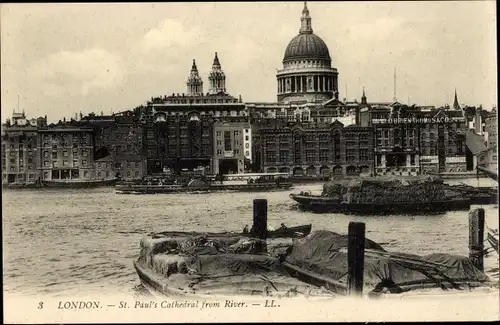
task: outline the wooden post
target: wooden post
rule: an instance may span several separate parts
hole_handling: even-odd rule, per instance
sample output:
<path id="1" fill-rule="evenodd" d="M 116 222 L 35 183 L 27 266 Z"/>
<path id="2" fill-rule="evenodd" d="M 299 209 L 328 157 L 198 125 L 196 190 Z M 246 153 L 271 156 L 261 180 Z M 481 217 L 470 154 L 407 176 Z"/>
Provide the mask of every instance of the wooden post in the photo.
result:
<path id="1" fill-rule="evenodd" d="M 481 271 L 484 271 L 484 237 L 485 215 L 484 209 L 480 208 L 469 211 L 469 257 L 472 261 L 473 265 Z"/>
<path id="2" fill-rule="evenodd" d="M 350 221 L 348 229 L 348 267 L 347 284 L 348 294 L 358 296 L 362 295 L 363 289 L 364 261 L 365 239 L 365 223 L 351 222 Z"/>
<path id="3" fill-rule="evenodd" d="M 252 236 L 261 240 L 256 243 L 256 253 L 261 253 L 266 251 L 266 247 L 265 242 L 267 238 L 267 208 L 268 208 L 266 199 L 253 199 L 253 231 Z"/>

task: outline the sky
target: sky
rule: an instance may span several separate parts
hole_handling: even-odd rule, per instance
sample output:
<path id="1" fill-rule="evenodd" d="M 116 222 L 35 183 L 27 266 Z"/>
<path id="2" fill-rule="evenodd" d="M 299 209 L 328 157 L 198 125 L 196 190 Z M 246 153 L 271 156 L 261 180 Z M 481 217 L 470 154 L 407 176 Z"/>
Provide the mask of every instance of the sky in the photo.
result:
<path id="1" fill-rule="evenodd" d="M 2 122 L 11 115 L 14 109 L 24 110 L 29 118 L 47 115 L 50 122 L 72 117 L 81 111 L 84 115 L 91 112 L 107 114 L 135 108 L 153 97 L 186 92 L 186 82 L 194 58 L 204 82 L 204 91 L 208 91 L 208 75 L 216 51 L 226 76 L 226 90 L 235 97 L 241 95 L 244 102 L 276 102 L 276 70 L 281 69 L 284 52 L 288 43 L 299 31 L 303 2 L 217 2 L 179 3 L 68 4 L 1 4 L 1 104 Z M 453 103 L 455 87 L 461 104 L 480 105 L 489 110 L 497 103 L 496 12 L 495 1 L 473 1 L 415 2 L 308 2 L 314 33 L 323 39 L 329 48 L 333 66 L 339 70 L 339 97 L 360 101 L 363 86 L 369 102 L 393 100 L 394 67 L 397 71 L 397 99 L 403 103 L 440 106 Z"/>

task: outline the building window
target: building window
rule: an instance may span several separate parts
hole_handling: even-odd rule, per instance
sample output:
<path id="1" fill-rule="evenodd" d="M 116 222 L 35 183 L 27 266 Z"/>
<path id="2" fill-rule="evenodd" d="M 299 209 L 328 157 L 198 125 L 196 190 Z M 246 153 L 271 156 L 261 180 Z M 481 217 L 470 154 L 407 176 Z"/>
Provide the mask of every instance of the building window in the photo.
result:
<path id="1" fill-rule="evenodd" d="M 87 166 L 87 160 L 82 160 L 82 164 L 83 166 Z"/>
<path id="2" fill-rule="evenodd" d="M 279 158 L 280 162 L 285 162 L 283 163 L 289 162 L 289 151 L 287 150 L 280 150 L 279 154 Z"/>
<path id="3" fill-rule="evenodd" d="M 319 161 L 322 162 L 327 162 L 329 160 L 328 157 L 328 150 L 320 150 L 319 155 Z"/>
<path id="4" fill-rule="evenodd" d="M 222 150 L 221 149 L 217 149 L 217 155 L 222 155 Z"/>
<path id="5" fill-rule="evenodd" d="M 224 150 L 227 151 L 231 151 L 231 136 L 230 131 L 224 131 Z"/>
<path id="6" fill-rule="evenodd" d="M 245 137 L 245 141 L 249 141 L 249 137 L 247 134 Z"/>
<path id="7" fill-rule="evenodd" d="M 234 149 L 234 153 L 235 155 L 239 155 L 240 151 L 239 153 L 239 149 Z"/>
<path id="8" fill-rule="evenodd" d="M 63 157 L 68 157 L 68 151 L 64 150 L 63 153 Z"/>
<path id="9" fill-rule="evenodd" d="M 316 161 L 316 151 L 314 150 L 306 150 L 306 160 L 307 162 L 311 162 L 312 163 Z"/>
<path id="10" fill-rule="evenodd" d="M 248 150 L 249 147 L 249 143 L 246 143 L 245 145 L 245 149 L 246 147 Z"/>
<path id="11" fill-rule="evenodd" d="M 217 131 L 216 134 L 217 137 L 221 137 L 221 131 Z"/>
<path id="12" fill-rule="evenodd" d="M 58 167 L 58 161 L 53 161 L 52 163 L 52 167 Z"/>
<path id="13" fill-rule="evenodd" d="M 49 165 L 49 161 L 44 161 L 44 167 L 48 167 Z"/>
<path id="14" fill-rule="evenodd" d="M 56 152 L 52 152 L 52 159 L 57 159 L 58 157 L 58 153 Z"/>
<path id="15" fill-rule="evenodd" d="M 82 150 L 82 156 L 85 157 L 89 154 L 88 153 L 87 150 Z"/>
<path id="16" fill-rule="evenodd" d="M 266 153 L 267 162 L 271 163 L 275 163 L 276 161 L 276 152 L 273 150 L 268 150 Z"/>
<path id="17" fill-rule="evenodd" d="M 73 166 L 75 167 L 79 166 L 79 161 L 77 160 L 73 160 Z"/>
<path id="18" fill-rule="evenodd" d="M 359 157 L 360 161 L 368 161 L 369 159 L 368 154 L 368 150 L 366 149 L 360 149 L 359 152 Z"/>
<path id="19" fill-rule="evenodd" d="M 348 162 L 352 162 L 356 160 L 356 149 L 346 149 L 346 161 Z"/>

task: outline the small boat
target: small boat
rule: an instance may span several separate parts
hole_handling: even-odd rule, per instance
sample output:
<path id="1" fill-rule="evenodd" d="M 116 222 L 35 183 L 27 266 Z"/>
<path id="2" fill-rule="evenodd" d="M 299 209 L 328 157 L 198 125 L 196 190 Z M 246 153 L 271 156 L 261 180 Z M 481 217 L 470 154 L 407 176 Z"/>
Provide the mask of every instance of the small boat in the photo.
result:
<path id="1" fill-rule="evenodd" d="M 491 246 L 497 253 L 498 255 L 499 251 L 499 234 L 498 230 L 488 228 L 487 235 L 487 240 L 488 242 Z"/>
<path id="2" fill-rule="evenodd" d="M 56 188 L 89 188 L 109 186 L 114 186 L 118 180 L 117 178 L 110 178 L 112 179 L 94 180 L 70 179 L 46 180 L 42 180 L 43 187 Z"/>
<path id="3" fill-rule="evenodd" d="M 251 237 L 251 234 L 242 232 L 241 233 L 231 232 L 222 232 L 216 233 L 212 232 L 208 232 L 182 231 L 164 231 L 166 232 L 153 233 L 149 235 L 156 239 L 158 238 L 169 237 L 190 237 L 202 236 L 202 235 L 213 238 L 220 237 Z M 312 224 L 307 225 L 303 225 L 292 227 L 288 227 L 285 229 L 281 228 L 274 230 L 268 231 L 267 238 L 294 238 L 308 236 L 312 229 Z"/>

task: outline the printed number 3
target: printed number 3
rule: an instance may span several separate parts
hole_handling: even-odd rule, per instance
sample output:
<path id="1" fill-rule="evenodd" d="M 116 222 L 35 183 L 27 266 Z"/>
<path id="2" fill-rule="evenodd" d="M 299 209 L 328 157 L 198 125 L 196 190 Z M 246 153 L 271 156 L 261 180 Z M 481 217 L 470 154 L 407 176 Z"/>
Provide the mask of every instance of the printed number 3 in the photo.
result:
<path id="1" fill-rule="evenodd" d="M 38 307 L 38 309 L 43 309 L 43 302 L 39 302 Z"/>

